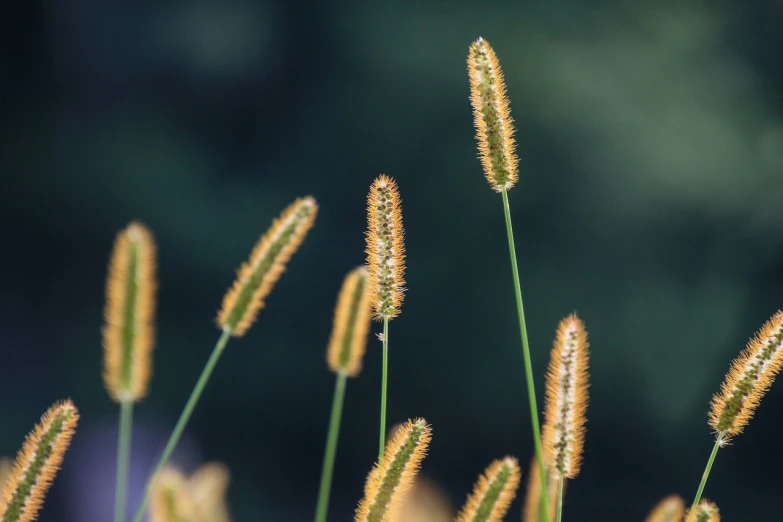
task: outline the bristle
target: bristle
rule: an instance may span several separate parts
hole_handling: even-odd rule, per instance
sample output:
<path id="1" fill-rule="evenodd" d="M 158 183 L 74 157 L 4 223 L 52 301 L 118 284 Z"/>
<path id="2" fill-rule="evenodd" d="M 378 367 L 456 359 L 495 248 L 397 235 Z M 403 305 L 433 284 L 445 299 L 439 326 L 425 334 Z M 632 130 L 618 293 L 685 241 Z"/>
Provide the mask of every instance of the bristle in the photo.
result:
<path id="1" fill-rule="evenodd" d="M 521 471 L 516 458 L 506 457 L 504 459 L 494 461 L 479 478 L 475 485 L 472 493 L 457 518 L 455 522 L 501 522 L 516 494 L 521 475 Z"/>
<path id="2" fill-rule="evenodd" d="M 534 454 L 529 469 L 526 493 L 524 501 L 523 516 L 523 522 L 546 522 L 541 511 L 541 481 L 539 472 L 537 459 Z M 556 506 L 558 494 L 558 481 L 554 479 L 553 475 L 549 467 L 545 466 L 548 501 L 550 522 L 554 522 L 556 513 L 554 506 Z M 564 484 L 564 496 L 568 484 Z"/>
<path id="3" fill-rule="evenodd" d="M 555 480 L 561 477 L 571 479 L 577 476 L 580 470 L 585 431 L 585 416 L 588 399 L 588 370 L 589 346 L 583 322 L 574 313 L 562 320 L 559 325 L 551 355 L 546 382 L 546 397 L 545 420 L 542 433 L 545 461 L 550 462 Z"/>
<path id="4" fill-rule="evenodd" d="M 258 313 L 264 306 L 264 301 L 285 269 L 286 264 L 295 252 L 314 223 L 318 208 L 315 199 L 310 196 L 296 200 L 285 209 L 255 246 L 248 261 L 242 265 L 238 271 L 238 276 L 232 287 L 225 295 L 222 306 L 217 318 L 218 326 L 235 337 L 243 336 L 255 320 Z"/>
<path id="5" fill-rule="evenodd" d="M 11 477 L 5 482 L 2 503 L 0 507 L 0 522 L 29 522 L 35 520 L 44 500 L 45 496 L 59 469 L 76 427 L 79 417 L 78 411 L 70 400 L 54 403 L 42 417 L 40 421 L 28 435 L 21 449 L 17 454 Z"/>
<path id="6" fill-rule="evenodd" d="M 2 491 L 2 487 L 6 482 L 12 475 L 13 471 L 13 460 L 7 457 L 2 457 L 4 458 L 0 458 L 0 491 Z"/>
<path id="7" fill-rule="evenodd" d="M 702 500 L 694 510 L 689 512 L 685 518 L 686 522 L 720 522 L 720 515 L 717 506 L 713 503 L 707 500 Z"/>
<path id="8" fill-rule="evenodd" d="M 485 175 L 492 188 L 498 192 L 512 188 L 518 179 L 518 160 L 515 150 L 514 129 L 503 74 L 495 52 L 486 40 L 480 38 L 470 45 L 467 63 L 470 82 L 470 89 L 479 155 Z"/>
<path id="9" fill-rule="evenodd" d="M 403 298 L 405 265 L 404 232 L 402 223 L 401 202 L 397 185 L 393 179 L 385 175 L 380 175 L 372 184 L 368 197 L 368 229 L 366 233 L 366 252 L 367 256 L 368 284 L 373 311 L 373 317 L 377 320 L 395 318 L 399 313 Z"/>
<path id="10" fill-rule="evenodd" d="M 709 422 L 724 444 L 730 437 L 741 433 L 753 415 L 759 403 L 783 365 L 783 311 L 777 311 L 762 327 L 748 343 L 745 349 L 733 362 L 719 393 L 712 398 Z"/>
<path id="11" fill-rule="evenodd" d="M 676 495 L 671 495 L 660 501 L 647 517 L 646 522 L 682 522 L 685 509 L 685 505 L 683 499 Z"/>
<path id="12" fill-rule="evenodd" d="M 151 370 L 151 353 L 153 348 L 156 283 L 156 249 L 151 232 L 140 223 L 132 222 L 117 235 L 110 262 L 106 286 L 105 325 L 103 329 L 104 361 L 104 382 L 109 395 L 117 402 L 141 400 L 147 393 Z"/>
<path id="13" fill-rule="evenodd" d="M 199 514 L 193 499 L 187 479 L 178 469 L 171 467 L 166 467 L 159 474 L 151 487 L 149 518 L 149 522 L 200 522 Z"/>
<path id="14" fill-rule="evenodd" d="M 345 278 L 340 291 L 335 312 L 332 332 L 327 352 L 327 361 L 331 370 L 336 373 L 343 373 L 350 377 L 355 377 L 359 373 L 366 346 L 367 338 L 370 326 L 370 295 L 367 282 L 367 269 L 362 266 L 351 271 Z"/>
<path id="15" fill-rule="evenodd" d="M 358 505 L 355 518 L 355 522 L 389 522 L 398 520 L 398 515 L 405 502 L 431 439 L 431 429 L 424 419 L 415 419 L 404 424 L 393 439 L 387 443 L 381 461 L 377 463 L 367 478 L 364 497 Z"/>
<path id="16" fill-rule="evenodd" d="M 415 479 L 407 501 L 402 507 L 398 520 L 406 522 L 452 522 L 454 518 L 454 510 L 440 487 L 433 480 L 419 474 Z"/>
<path id="17" fill-rule="evenodd" d="M 230 480 L 230 474 L 228 468 L 220 463 L 213 462 L 202 465 L 189 477 L 189 485 L 193 501 L 197 508 L 201 520 L 211 522 L 231 522 L 226 501 L 226 496 Z"/>

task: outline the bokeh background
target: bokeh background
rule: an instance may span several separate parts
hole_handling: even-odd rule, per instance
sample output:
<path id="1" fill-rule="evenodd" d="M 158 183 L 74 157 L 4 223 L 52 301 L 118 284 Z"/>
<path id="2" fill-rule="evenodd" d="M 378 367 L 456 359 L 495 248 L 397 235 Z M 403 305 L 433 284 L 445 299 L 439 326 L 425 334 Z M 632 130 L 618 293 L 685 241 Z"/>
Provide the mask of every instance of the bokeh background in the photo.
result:
<path id="1" fill-rule="evenodd" d="M 312 520 L 334 379 L 323 361 L 336 295 L 345 272 L 364 261 L 365 197 L 371 181 L 381 171 L 395 177 L 401 186 L 408 255 L 408 291 L 402 314 L 391 326 L 389 422 L 423 415 L 434 427 L 434 440 L 422 471 L 442 486 L 458 508 L 478 474 L 492 459 L 512 453 L 528 468 L 532 445 L 501 202 L 488 188 L 476 157 L 465 62 L 469 42 L 481 35 L 493 44 L 505 70 L 519 144 L 521 180 L 510 194 L 539 397 L 555 324 L 574 309 L 585 319 L 592 342 L 592 387 L 583 472 L 568 488 L 565 519 L 584 521 L 640 521 L 660 498 L 673 492 L 692 499 L 713 441 L 705 416 L 729 363 L 757 328 L 783 304 L 783 66 L 783 2 L 773 0 L 709 2 L 511 1 L 320 2 L 311 0 L 53 1 L 7 2 L 0 7 L 0 207 L 3 213 L 0 297 L 0 454 L 12 455 L 41 413 L 56 399 L 71 397 L 83 412 L 80 427 L 39 520 L 105 522 L 112 514 L 117 409 L 102 389 L 100 335 L 106 266 L 115 233 L 135 218 L 152 228 L 159 246 L 158 332 L 151 395 L 136 410 L 131 498 L 137 500 L 146 474 L 157 457 L 219 333 L 212 320 L 237 267 L 278 212 L 296 197 L 312 193 L 322 206 L 316 224 L 247 336 L 230 344 L 190 424 L 175 461 L 188 470 L 209 459 L 225 462 L 232 471 L 230 503 L 236 522 Z M 772 388 L 746 432 L 719 454 L 706 491 L 728 520 L 779 520 L 783 382 Z M 362 374 L 349 382 L 331 511 L 333 520 L 350 520 L 375 453 L 381 344 L 372 336 Z M 519 520 L 519 499 L 506 519 Z"/>

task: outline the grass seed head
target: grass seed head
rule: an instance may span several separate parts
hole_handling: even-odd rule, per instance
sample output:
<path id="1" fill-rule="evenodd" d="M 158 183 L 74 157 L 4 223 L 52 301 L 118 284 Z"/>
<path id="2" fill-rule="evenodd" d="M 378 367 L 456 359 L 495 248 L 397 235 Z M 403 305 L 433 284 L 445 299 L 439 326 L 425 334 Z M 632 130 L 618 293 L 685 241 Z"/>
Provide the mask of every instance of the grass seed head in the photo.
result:
<path id="1" fill-rule="evenodd" d="M 516 494 L 521 476 L 521 471 L 516 459 L 512 457 L 507 457 L 492 462 L 475 484 L 474 489 L 455 522 L 500 522 L 507 512 Z"/>
<path id="2" fill-rule="evenodd" d="M 370 306 L 371 294 L 368 289 L 368 273 L 366 267 L 362 266 L 351 271 L 344 279 L 338 298 L 335 310 L 333 327 L 327 351 L 327 361 L 330 369 L 336 373 L 343 373 L 350 377 L 355 377 L 361 369 L 362 360 L 365 352 L 370 324 Z"/>

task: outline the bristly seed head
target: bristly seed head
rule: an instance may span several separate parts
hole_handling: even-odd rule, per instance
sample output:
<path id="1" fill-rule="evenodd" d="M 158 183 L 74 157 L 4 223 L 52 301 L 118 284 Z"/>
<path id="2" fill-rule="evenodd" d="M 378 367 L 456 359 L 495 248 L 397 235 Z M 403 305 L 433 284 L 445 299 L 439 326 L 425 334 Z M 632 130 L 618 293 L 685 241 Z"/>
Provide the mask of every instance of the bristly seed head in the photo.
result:
<path id="1" fill-rule="evenodd" d="M 686 522 L 720 522 L 720 515 L 717 506 L 713 503 L 705 499 L 700 502 L 696 508 L 688 513 L 685 519 Z"/>
<path id="2" fill-rule="evenodd" d="M 169 465 L 161 471 L 151 485 L 150 505 L 149 514 L 150 522 L 197 522 L 198 518 L 197 507 L 192 497 L 192 493 L 187 480 L 181 471 Z"/>
<path id="3" fill-rule="evenodd" d="M 475 485 L 472 493 L 457 518 L 455 522 L 500 522 L 508 511 L 509 507 L 515 496 L 521 476 L 521 471 L 516 458 L 506 457 L 504 459 L 494 461 L 479 478 Z"/>
<path id="4" fill-rule="evenodd" d="M 351 271 L 345 278 L 338 297 L 332 332 L 327 352 L 327 361 L 331 370 L 336 373 L 343 373 L 350 377 L 355 377 L 359 373 L 366 346 L 368 333 L 370 328 L 370 304 L 371 294 L 368 290 L 367 277 L 368 273 L 366 267 L 362 266 Z"/>
<path id="5" fill-rule="evenodd" d="M 479 154 L 485 175 L 491 187 L 498 192 L 512 188 L 518 179 L 518 160 L 515 149 L 514 130 L 503 74 L 495 52 L 486 40 L 480 38 L 470 45 L 467 63 L 470 82 L 471 102 L 473 110 Z"/>
<path id="6" fill-rule="evenodd" d="M 103 329 L 104 361 L 104 384 L 111 398 L 117 402 L 131 401 L 137 402 L 147 394 L 151 371 L 154 327 L 156 281 L 156 249 L 152 235 L 148 229 L 138 222 L 132 222 L 116 238 L 110 262 L 106 286 L 105 325 Z"/>
<path id="7" fill-rule="evenodd" d="M 712 398 L 709 424 L 722 440 L 723 445 L 731 437 L 740 433 L 753 415 L 759 403 L 783 365 L 783 311 L 779 311 L 769 319 L 749 342 L 746 347 L 734 361 L 721 387 L 720 393 Z"/>
<path id="8" fill-rule="evenodd" d="M 29 522 L 35 520 L 44 500 L 45 496 L 59 469 L 76 427 L 79 417 L 78 411 L 70 400 L 54 403 L 42 417 L 40 422 L 28 435 L 21 450 L 17 454 L 12 474 L 4 485 L 2 502 L 0 500 L 0 522 Z"/>
<path id="9" fill-rule="evenodd" d="M 399 314 L 404 292 L 405 254 L 403 238 L 404 234 L 402 222 L 401 202 L 397 185 L 393 179 L 385 175 L 380 175 L 372 184 L 368 197 L 368 229 L 366 233 L 368 282 L 374 319 L 378 320 L 394 318 Z"/>
<path id="10" fill-rule="evenodd" d="M 682 521 L 685 509 L 685 505 L 683 499 L 676 495 L 671 495 L 660 501 L 650 513 L 646 519 L 646 522 L 680 522 Z"/>
<path id="11" fill-rule="evenodd" d="M 264 301 L 285 269 L 286 264 L 297 250 L 307 233 L 313 225 L 318 209 L 315 199 L 309 196 L 298 199 L 289 205 L 261 238 L 253 250 L 248 261 L 240 267 L 237 278 L 232 287 L 225 295 L 222 306 L 217 318 L 218 326 L 235 337 L 243 336 L 254 321 L 259 311 L 264 305 Z"/>
<path id="12" fill-rule="evenodd" d="M 585 416 L 588 399 L 588 345 L 587 334 L 583 323 L 574 312 L 560 322 L 552 351 L 546 379 L 546 397 L 545 422 L 542 431 L 542 440 L 547 462 L 551 463 L 553 473 L 556 479 L 563 477 L 571 479 L 578 475 L 581 463 L 585 432 Z"/>

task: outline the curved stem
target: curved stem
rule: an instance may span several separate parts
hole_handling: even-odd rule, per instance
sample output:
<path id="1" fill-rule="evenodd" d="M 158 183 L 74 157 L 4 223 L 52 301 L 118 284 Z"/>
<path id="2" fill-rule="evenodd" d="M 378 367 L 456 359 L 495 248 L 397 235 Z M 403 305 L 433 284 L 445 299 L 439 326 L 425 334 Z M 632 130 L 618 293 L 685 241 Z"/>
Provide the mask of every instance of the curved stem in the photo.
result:
<path id="1" fill-rule="evenodd" d="M 379 449 L 379 461 L 383 456 L 385 444 L 386 424 L 387 387 L 388 359 L 388 325 L 389 321 L 388 317 L 384 317 L 383 324 L 383 357 L 382 378 L 381 401 L 380 426 Z"/>
<path id="2" fill-rule="evenodd" d="M 544 466 L 543 454 L 538 414 L 529 345 L 525 320 L 517 262 L 508 196 L 507 192 L 504 188 L 501 192 L 503 201 L 511 264 L 517 308 L 519 325 L 521 335 L 525 370 L 527 388 L 535 450 L 537 458 L 540 478 L 543 509 L 545 520 L 549 520 L 546 474 Z"/>
<path id="3" fill-rule="evenodd" d="M 564 488 L 564 484 L 565 480 L 563 476 L 561 476 L 558 482 L 558 496 L 556 512 L 556 522 L 562 522 L 562 509 Z"/>
<path id="4" fill-rule="evenodd" d="M 340 372 L 337 377 L 327 440 L 318 499 L 315 518 L 315 522 L 326 522 L 336 453 L 337 444 L 339 436 L 341 415 L 343 407 L 346 383 L 346 375 Z"/>
<path id="5" fill-rule="evenodd" d="M 229 339 L 231 334 L 230 330 L 224 330 L 216 344 L 182 412 L 152 475 L 145 486 L 144 496 L 134 518 L 134 522 L 141 522 L 149 497 L 151 486 L 159 473 L 165 466 L 177 445 L 187 423 Z"/>
<path id="6" fill-rule="evenodd" d="M 720 432 L 713 447 L 712 451 L 707 464 L 694 500 L 690 511 L 692 514 L 700 501 L 708 478 L 719 448 L 720 448 L 724 437 L 724 433 Z"/>
<path id="7" fill-rule="evenodd" d="M 132 421 L 134 404 L 132 400 L 124 400 L 120 402 L 120 413 L 118 435 L 118 445 L 115 500 L 115 507 L 114 522 L 124 522 L 127 490 L 127 484 L 130 454 L 132 431 Z"/>

